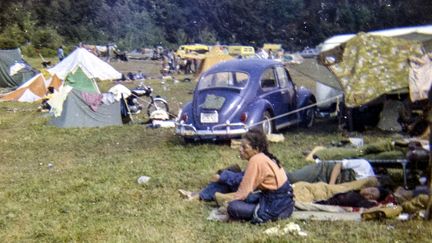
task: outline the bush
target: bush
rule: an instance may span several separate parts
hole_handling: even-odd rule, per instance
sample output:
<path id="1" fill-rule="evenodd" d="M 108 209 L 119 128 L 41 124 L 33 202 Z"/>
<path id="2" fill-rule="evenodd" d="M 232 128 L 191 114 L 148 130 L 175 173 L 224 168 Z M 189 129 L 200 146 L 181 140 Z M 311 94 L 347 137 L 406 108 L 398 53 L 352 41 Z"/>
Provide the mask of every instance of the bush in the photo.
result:
<path id="1" fill-rule="evenodd" d="M 5 37 L 0 36 L 0 49 L 13 49 L 18 47 L 20 45 L 15 40 Z"/>
<path id="2" fill-rule="evenodd" d="M 40 50 L 40 54 L 41 53 L 43 57 L 51 57 L 56 56 L 57 51 L 56 50 L 56 49 L 47 48 L 43 48 Z"/>
<path id="3" fill-rule="evenodd" d="M 27 57 L 38 57 L 38 51 L 31 45 L 27 45 L 22 47 L 21 48 L 22 54 Z"/>
<path id="4" fill-rule="evenodd" d="M 32 43 L 35 48 L 42 49 L 47 48 L 55 50 L 63 43 L 63 39 L 56 31 L 56 30 L 49 28 L 38 29 L 33 35 L 32 38 Z"/>

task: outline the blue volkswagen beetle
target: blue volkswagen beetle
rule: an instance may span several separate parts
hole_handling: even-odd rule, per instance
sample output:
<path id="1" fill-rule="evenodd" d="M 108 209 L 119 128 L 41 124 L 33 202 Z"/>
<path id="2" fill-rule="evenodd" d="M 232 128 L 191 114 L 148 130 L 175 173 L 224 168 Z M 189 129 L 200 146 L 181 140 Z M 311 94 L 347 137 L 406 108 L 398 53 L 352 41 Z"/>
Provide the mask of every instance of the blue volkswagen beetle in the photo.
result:
<path id="1" fill-rule="evenodd" d="M 279 62 L 262 59 L 241 59 L 221 63 L 213 67 L 201 75 L 193 95 L 193 100 L 185 105 L 180 112 L 176 126 L 176 134 L 182 136 L 185 140 L 216 139 L 228 139 L 238 137 L 254 126 L 259 126 L 265 133 L 269 134 L 279 129 L 295 124 L 300 124 L 306 127 L 312 126 L 315 116 L 315 98 L 309 90 L 303 87 L 296 87 L 291 78 L 287 69 Z"/>

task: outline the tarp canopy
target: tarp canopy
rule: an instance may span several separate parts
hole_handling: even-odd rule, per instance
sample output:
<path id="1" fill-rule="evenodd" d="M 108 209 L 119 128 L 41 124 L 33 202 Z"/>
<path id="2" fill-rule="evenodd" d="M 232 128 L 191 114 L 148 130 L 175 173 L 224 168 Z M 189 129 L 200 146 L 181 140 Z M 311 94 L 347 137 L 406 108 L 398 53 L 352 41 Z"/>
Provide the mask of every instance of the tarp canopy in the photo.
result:
<path id="1" fill-rule="evenodd" d="M 94 79 L 89 78 L 80 66 L 78 66 L 77 69 L 67 75 L 65 79 L 65 84 L 66 84 L 78 90 L 82 91 L 100 93 L 99 89 Z"/>
<path id="2" fill-rule="evenodd" d="M 65 101 L 64 100 L 62 111 L 60 116 L 52 118 L 49 123 L 56 126 L 61 128 L 86 127 L 100 127 L 118 125 L 123 125 L 120 111 L 120 102 L 116 102 L 109 104 L 102 104 L 98 107 L 96 111 L 89 106 L 86 102 L 81 91 L 74 89 L 72 89 L 68 94 Z"/>
<path id="3" fill-rule="evenodd" d="M 34 69 L 27 63 L 23 60 L 20 49 L 16 49 L 0 50 L 0 87 L 15 87 L 20 85 L 27 81 L 38 73 L 38 71 Z"/>
<path id="4" fill-rule="evenodd" d="M 345 95 L 345 103 L 347 107 L 357 107 L 372 101 L 384 94 L 395 92 L 408 92 L 409 68 L 409 58 L 414 57 L 421 57 L 423 53 L 422 45 L 419 41 L 408 40 L 377 35 L 372 35 L 364 33 L 360 33 L 340 46 L 321 53 L 319 57 L 321 62 L 325 65 L 336 75 Z"/>
<path id="5" fill-rule="evenodd" d="M 37 101 L 43 98 L 46 94 L 48 90 L 48 87 L 52 86 L 55 90 L 59 90 L 59 88 L 62 84 L 61 80 L 56 76 L 54 76 L 46 81 L 44 77 L 41 73 L 35 76 L 23 84 L 15 90 L 4 95 L 4 96 L 0 97 L 0 101 L 11 101 L 28 102 L 32 102 Z"/>
<path id="6" fill-rule="evenodd" d="M 427 26 L 408 27 L 400 28 L 396 28 L 383 30 L 368 32 L 368 34 L 373 35 L 382 36 L 403 38 L 403 39 L 419 41 L 425 43 L 429 43 L 432 39 L 432 25 L 425 25 Z M 346 34 L 342 35 L 337 35 L 330 38 L 326 40 L 321 47 L 321 52 L 325 52 L 335 48 L 339 46 L 348 41 L 356 36 L 355 34 Z"/>
<path id="7" fill-rule="evenodd" d="M 121 78 L 121 73 L 115 70 L 112 66 L 98 58 L 98 57 L 83 48 L 77 48 L 69 55 L 59 63 L 47 71 L 52 75 L 57 74 L 60 79 L 65 79 L 68 74 L 79 66 L 85 72 L 88 77 L 92 79 L 107 80 L 113 80 Z"/>
<path id="8" fill-rule="evenodd" d="M 287 64 L 290 70 L 294 70 L 306 76 L 315 81 L 320 82 L 330 87 L 338 90 L 342 90 L 342 89 L 337 79 L 333 73 L 329 71 L 327 67 L 320 64 L 317 59 L 311 58 L 304 58 L 302 62 L 298 64 Z"/>
<path id="9" fill-rule="evenodd" d="M 224 53 L 223 51 L 218 48 L 213 48 L 212 50 L 205 55 L 206 56 L 202 62 L 197 73 L 197 76 L 206 71 L 213 66 L 221 62 L 229 60 L 234 59 L 233 57 L 229 55 Z"/>
<path id="10" fill-rule="evenodd" d="M 315 86 L 314 92 L 317 103 L 318 108 L 323 109 L 330 108 L 333 103 L 337 102 L 342 99 L 335 98 L 342 93 L 342 89 L 335 75 L 326 67 L 320 64 L 317 59 L 313 58 L 304 58 L 301 63 L 293 64 L 286 64 L 286 65 L 292 73 L 298 72 L 303 75 L 300 75 L 311 80 Z"/>

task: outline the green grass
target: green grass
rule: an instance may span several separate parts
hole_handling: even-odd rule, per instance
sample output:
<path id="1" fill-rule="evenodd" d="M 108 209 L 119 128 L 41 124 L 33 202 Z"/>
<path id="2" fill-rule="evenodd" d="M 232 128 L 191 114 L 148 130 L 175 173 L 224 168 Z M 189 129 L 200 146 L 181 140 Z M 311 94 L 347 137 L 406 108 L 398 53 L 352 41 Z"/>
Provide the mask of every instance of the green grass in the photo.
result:
<path id="1" fill-rule="evenodd" d="M 117 127 L 78 129 L 61 129 L 47 125 L 47 114 L 35 112 L 38 104 L 0 103 L 0 242 L 68 242 L 72 241 L 99 242 L 271 242 L 279 241 L 290 242 L 363 242 L 367 241 L 382 242 L 431 242 L 431 223 L 416 220 L 405 222 L 390 220 L 379 222 L 334 222 L 296 221 L 309 235 L 304 238 L 297 236 L 271 237 L 263 234 L 264 230 L 275 225 L 288 223 L 291 219 L 266 224 L 261 226 L 238 222 L 224 223 L 205 220 L 214 204 L 210 203 L 183 201 L 179 195 L 177 189 L 198 190 L 206 185 L 207 179 L 217 170 L 233 163 L 246 164 L 238 158 L 238 152 L 226 143 L 184 144 L 171 129 L 149 129 L 142 125 L 128 125 Z M 343 137 L 333 122 L 321 122 L 311 129 L 292 128 L 282 132 L 286 139 L 283 143 L 271 144 L 270 150 L 282 160 L 287 170 L 299 168 L 307 163 L 303 159 L 303 151 L 307 151 L 318 145 L 327 145 Z M 167 90 L 156 80 L 150 80 L 149 84 L 155 89 L 155 93 L 167 97 L 173 110 L 191 98 L 190 92 L 195 83 L 169 83 Z M 366 142 L 387 139 L 389 135 L 374 131 L 363 134 Z M 139 185 L 136 180 L 143 174 L 152 178 L 146 185 Z M 106 90 L 114 83 L 101 83 L 101 89 Z"/>

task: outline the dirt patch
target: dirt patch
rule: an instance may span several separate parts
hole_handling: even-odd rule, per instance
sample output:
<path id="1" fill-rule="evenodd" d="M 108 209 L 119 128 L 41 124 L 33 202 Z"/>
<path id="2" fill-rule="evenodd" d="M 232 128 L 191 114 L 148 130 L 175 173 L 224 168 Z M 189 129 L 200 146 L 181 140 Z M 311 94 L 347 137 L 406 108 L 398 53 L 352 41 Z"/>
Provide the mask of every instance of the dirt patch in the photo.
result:
<path id="1" fill-rule="evenodd" d="M 152 78 L 158 78 L 161 76 L 160 72 L 162 64 L 158 61 L 146 60 L 129 60 L 128 62 L 118 61 L 113 61 L 109 63 L 111 65 L 118 71 L 125 75 L 130 72 L 135 73 L 139 71 L 142 71 L 147 77 Z"/>

